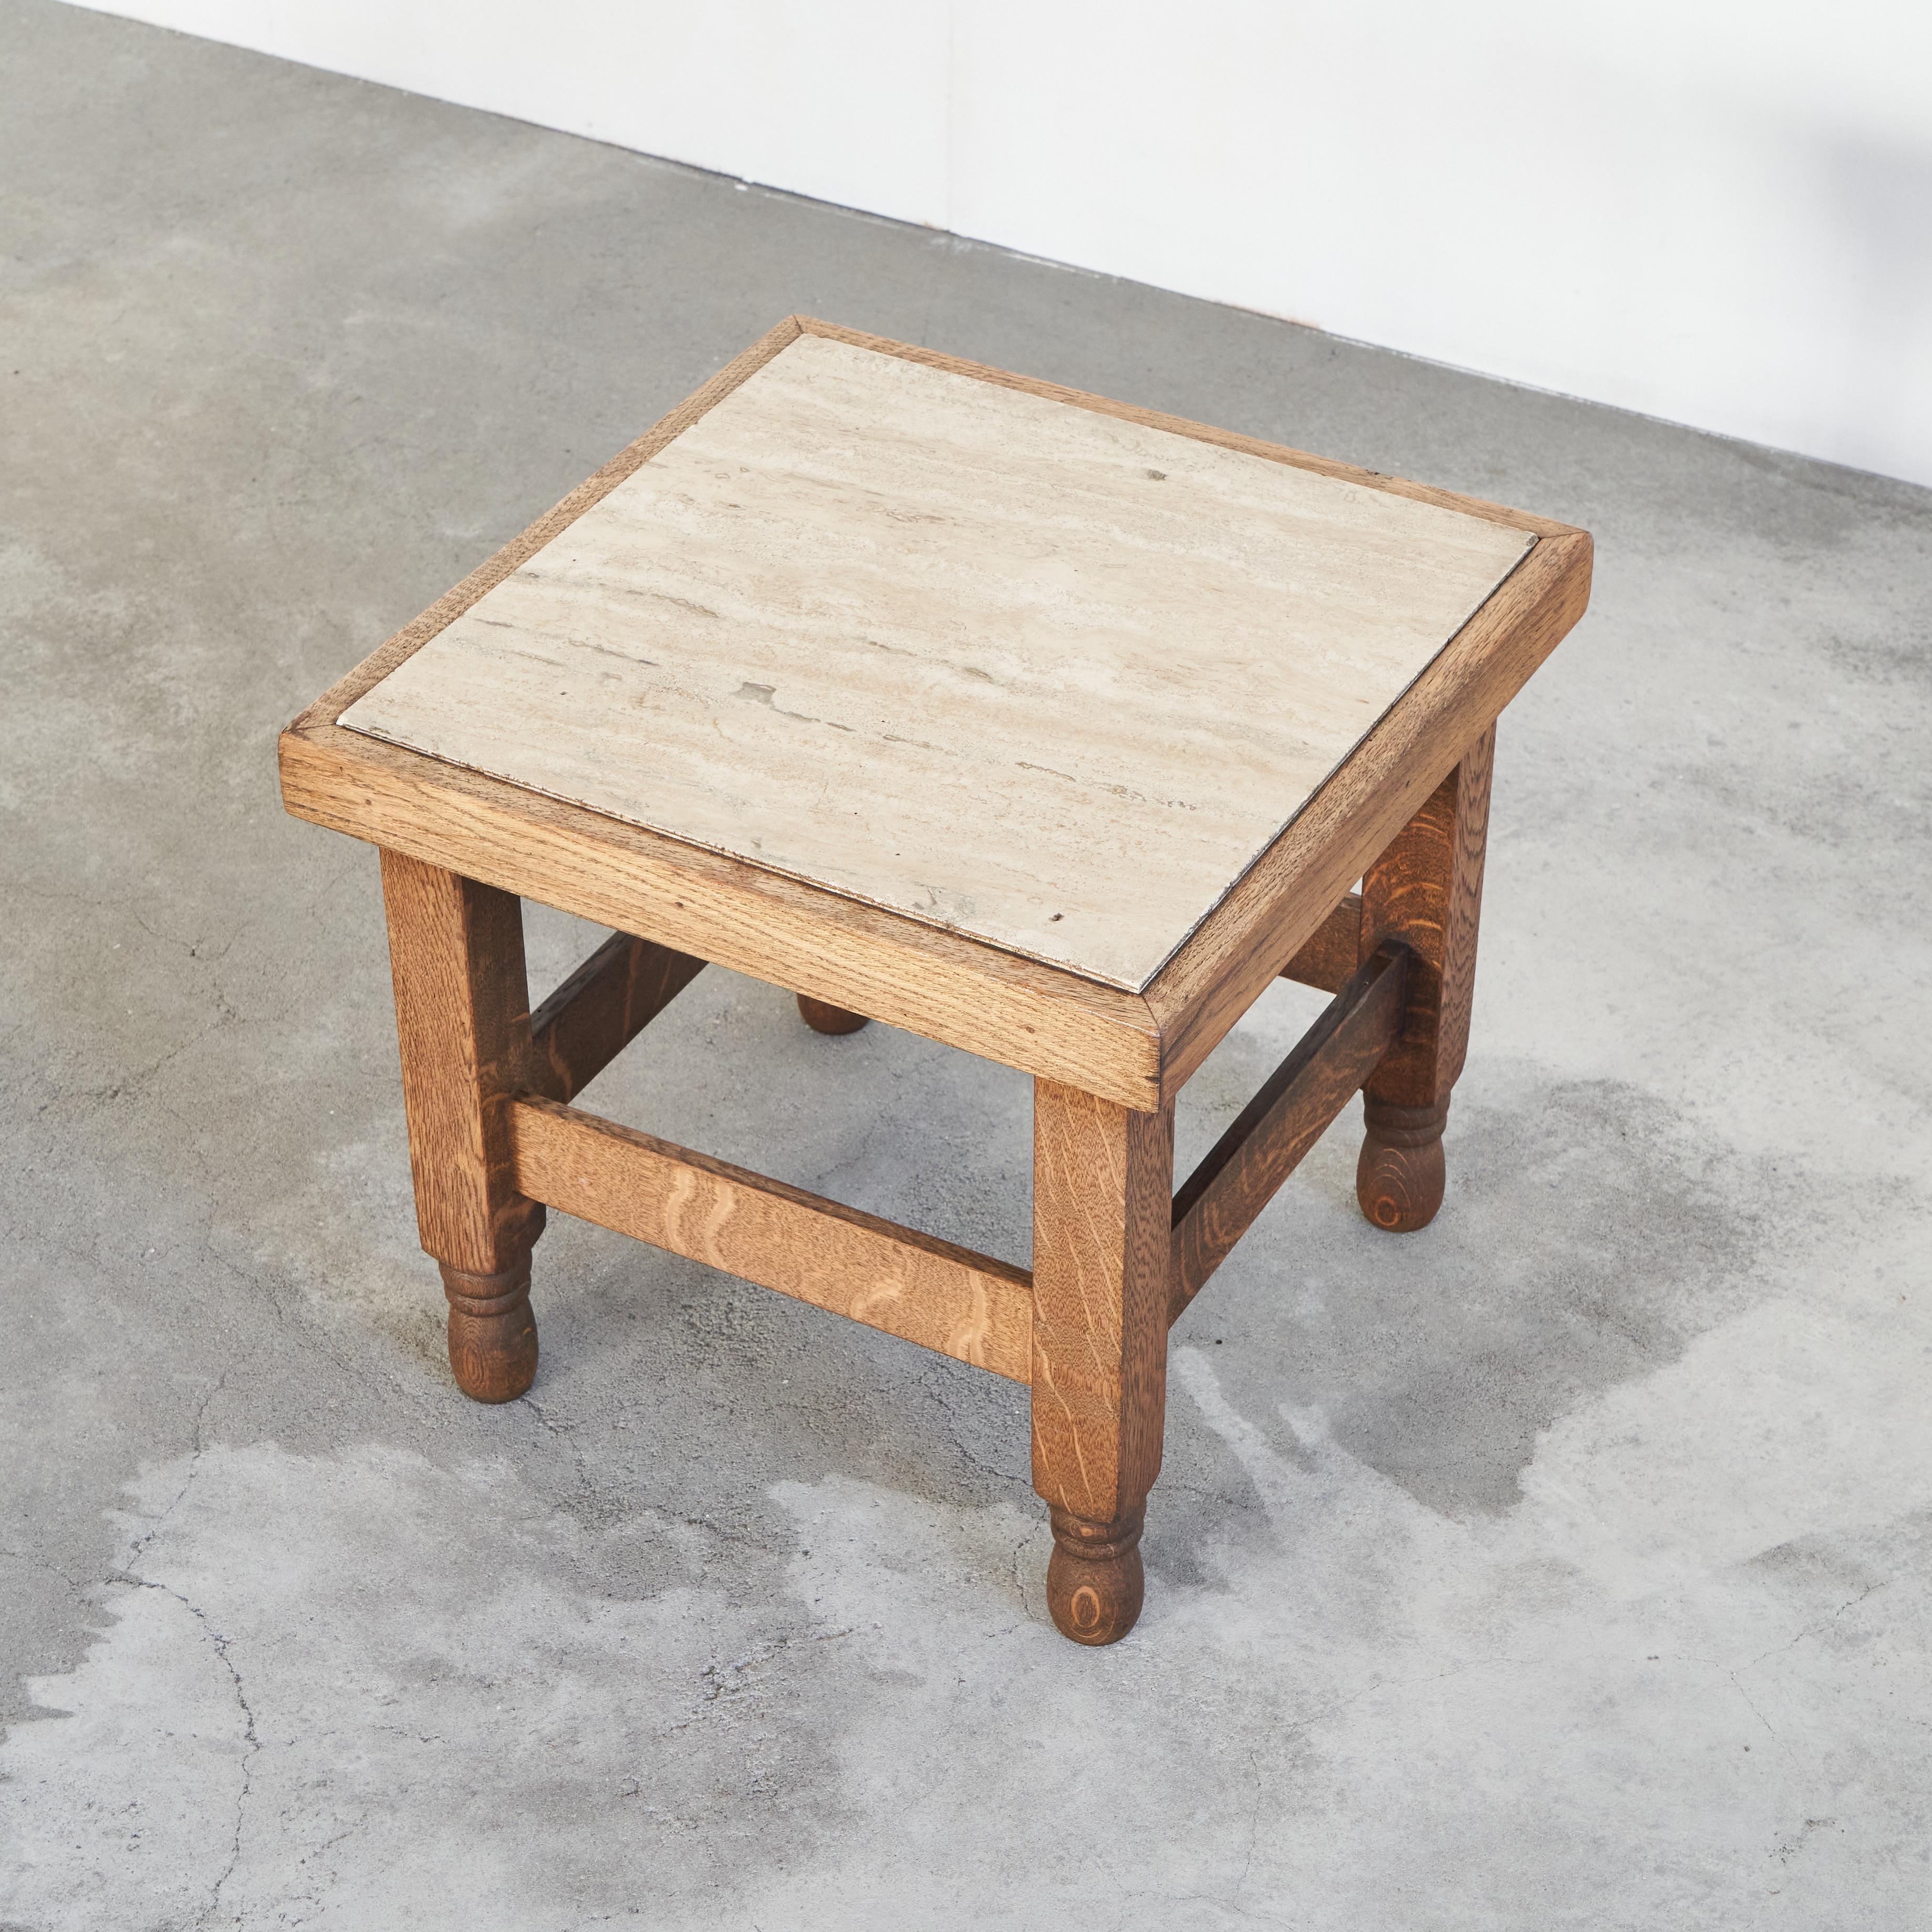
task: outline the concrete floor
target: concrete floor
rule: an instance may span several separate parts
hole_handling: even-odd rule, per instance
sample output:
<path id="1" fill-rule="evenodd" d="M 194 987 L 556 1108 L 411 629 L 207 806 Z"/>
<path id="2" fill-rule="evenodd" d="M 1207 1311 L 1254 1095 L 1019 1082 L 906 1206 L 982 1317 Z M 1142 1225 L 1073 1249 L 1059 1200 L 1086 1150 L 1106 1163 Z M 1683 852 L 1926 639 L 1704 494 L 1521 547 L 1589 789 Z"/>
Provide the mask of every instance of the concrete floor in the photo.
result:
<path id="1" fill-rule="evenodd" d="M 0 0 L 4 840 L 0 1168 L 6 1332 L 1 1923 L 9 1928 L 1902 1928 L 1928 1922 L 1932 1474 L 1926 878 L 1932 494 L 1494 382 L 39 0 Z M 1504 723 L 1475 1041 L 1450 1127 L 1451 1200 L 1424 1235 L 1378 1237 L 1352 1206 L 1353 1126 L 1330 1136 L 1177 1330 L 1165 1474 L 1150 1512 L 1148 1612 L 1117 1650 L 1082 1653 L 1050 1629 L 1022 1390 L 595 1229 L 558 1221 L 537 1256 L 544 1363 L 532 1397 L 500 1412 L 466 1405 L 446 1377 L 436 1273 L 415 1249 L 374 854 L 280 814 L 274 732 L 315 693 L 778 316 L 798 308 L 1554 514 L 1598 533 L 1595 608 Z M 1027 1252 L 1028 1090 L 1021 1078 L 878 1026 L 846 1041 L 807 1033 L 778 990 L 712 971 L 592 1094 L 614 1115 L 1000 1254 Z M 1184 1162 L 1231 1117 L 1319 1002 L 1280 988 L 1236 1030 L 1183 1102 Z M 592 935 L 535 910 L 534 976 L 560 976 Z"/>

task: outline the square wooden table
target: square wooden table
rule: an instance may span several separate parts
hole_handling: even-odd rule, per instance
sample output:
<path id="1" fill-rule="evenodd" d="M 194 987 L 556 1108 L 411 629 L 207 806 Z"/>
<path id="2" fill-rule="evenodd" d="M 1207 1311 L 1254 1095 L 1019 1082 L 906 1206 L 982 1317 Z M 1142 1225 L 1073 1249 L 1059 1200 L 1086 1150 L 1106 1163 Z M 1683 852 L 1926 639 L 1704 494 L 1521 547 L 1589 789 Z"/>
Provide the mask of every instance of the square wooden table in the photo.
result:
<path id="1" fill-rule="evenodd" d="M 787 320 L 322 697 L 280 740 L 286 808 L 380 848 L 422 1245 L 442 1266 L 456 1381 L 479 1401 L 513 1400 L 536 1372 L 530 1253 L 549 1207 L 598 1222 L 1029 1385 L 1034 1480 L 1054 1524 L 1048 1598 L 1058 1628 L 1084 1644 L 1118 1639 L 1139 1613 L 1143 1506 L 1161 1462 L 1167 1330 L 1352 1094 L 1366 1094 L 1359 1198 L 1378 1226 L 1419 1228 L 1442 1198 L 1442 1133 L 1469 1024 L 1495 719 L 1586 605 L 1592 541 L 1567 526 L 810 320 Z M 847 1208 L 574 1108 L 573 1096 L 710 961 L 795 991 L 807 1022 L 835 1033 L 878 1018 L 1028 1072 L 1035 1080 L 1034 1264 L 1023 1269 Z M 1278 974 L 1333 992 L 1334 1001 L 1177 1194 L 1172 1180 L 1174 1096 L 1244 1012 Z M 614 937 L 532 1012 L 519 902 L 528 897 L 614 928 Z"/>

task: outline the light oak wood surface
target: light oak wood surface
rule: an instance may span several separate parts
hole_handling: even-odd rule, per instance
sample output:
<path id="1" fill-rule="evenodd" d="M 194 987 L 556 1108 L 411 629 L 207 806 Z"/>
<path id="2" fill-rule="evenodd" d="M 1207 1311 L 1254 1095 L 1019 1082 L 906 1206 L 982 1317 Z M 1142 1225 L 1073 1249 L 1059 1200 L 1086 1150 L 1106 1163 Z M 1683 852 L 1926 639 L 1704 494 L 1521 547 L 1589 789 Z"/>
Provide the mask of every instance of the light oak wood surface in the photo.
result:
<path id="1" fill-rule="evenodd" d="M 1148 1109 L 1161 1102 L 1160 1033 L 1144 998 L 767 871 L 326 723 L 303 722 L 284 733 L 280 748 L 283 796 L 290 811 L 314 822 L 732 969 L 1040 1076 L 1065 1081 L 1127 1106 Z"/>
<path id="2" fill-rule="evenodd" d="M 1032 1350 L 1034 1484 L 1039 1494 L 1085 1520 L 1106 1525 L 1144 1499 L 1160 1467 L 1171 1273 L 1174 1112 L 1136 1112 L 1048 1082 L 1035 1082 L 1034 1309 Z"/>
<path id="3" fill-rule="evenodd" d="M 1352 893 L 1343 897 L 1326 920 L 1300 947 L 1282 970 L 1281 976 L 1331 992 L 1338 992 L 1353 975 L 1360 962 L 1360 934 L 1362 910 L 1360 895 Z"/>
<path id="4" fill-rule="evenodd" d="M 1161 1466 L 1168 1310 L 1171 1293 L 1174 1109 L 1136 1112 L 1043 1081 L 1036 1081 L 1034 1113 L 1034 1252 L 1031 1379 L 1034 1486 L 1048 1504 L 1055 1544 L 1047 1576 L 1048 1607 L 1062 1633 L 1085 1645 L 1111 1643 L 1132 1627 L 1140 1610 L 1144 1576 L 1138 1548 L 1146 1496 Z"/>
<path id="5" fill-rule="evenodd" d="M 1391 1232 L 1414 1232 L 1430 1223 L 1443 1199 L 1446 1169 L 1442 1136 L 1454 1086 L 1463 1065 L 1470 1026 L 1496 734 L 1492 724 L 1365 874 L 1360 940 L 1365 951 L 1391 940 L 1408 948 L 1411 961 L 1403 1034 L 1365 1084 L 1365 1136 L 1357 1172 L 1358 1203 L 1371 1222 Z"/>
<path id="6" fill-rule="evenodd" d="M 328 691 L 282 734 L 280 771 L 287 808 L 320 824 L 974 1052 L 1137 1108 L 1169 1102 L 1252 998 L 1312 939 L 1352 884 L 1580 617 L 1588 601 L 1592 545 L 1588 534 L 1548 519 L 986 365 L 796 316 L 782 322 Z M 986 942 L 401 746 L 339 728 L 338 718 L 803 334 L 843 344 L 994 388 L 1536 536 L 1535 548 L 1172 957 L 1142 994 L 1127 992 Z"/>
<path id="7" fill-rule="evenodd" d="M 404 1097 L 410 1130 L 412 1174 L 422 1246 L 439 1261 L 471 1274 L 488 1275 L 508 1269 L 526 1255 L 542 1216 L 514 1185 L 508 1111 L 530 1058 L 530 1018 L 520 909 L 514 897 L 396 853 L 385 851 L 382 864 Z"/>
<path id="8" fill-rule="evenodd" d="M 1161 1464 L 1166 1330 L 1353 1090 L 1366 1100 L 1358 1197 L 1381 1228 L 1423 1227 L 1443 1198 L 1442 1126 L 1468 1039 L 1495 720 L 1588 604 L 1591 539 L 1546 520 L 806 318 L 789 317 L 326 693 L 282 734 L 281 780 L 290 810 L 382 847 L 418 1221 L 449 1298 L 452 1367 L 478 1400 L 514 1400 L 537 1370 L 529 1250 L 554 1206 L 1031 1385 L 1034 1478 L 1052 1517 L 1046 1603 L 1059 1629 L 1083 1645 L 1116 1641 L 1139 1614 L 1144 1498 Z M 567 1102 L 710 961 L 790 987 L 806 1024 L 842 1032 L 873 1016 L 1024 1070 L 1035 1079 L 1034 1269 L 977 1254 L 575 1109 Z M 1172 1104 L 1180 1088 L 1276 973 L 1336 992 L 1335 1001 L 1174 1196 Z M 619 929 L 532 1014 L 524 975 L 518 897 L 539 899 Z"/>
<path id="9" fill-rule="evenodd" d="M 422 1246 L 438 1261 L 448 1304 L 448 1354 L 458 1384 L 475 1400 L 494 1404 L 514 1400 L 530 1388 L 538 1364 L 538 1336 L 529 1295 L 531 1247 L 544 1227 L 544 1208 L 515 1185 L 511 1117 L 514 1097 L 530 1058 L 531 1034 L 520 907 L 514 897 L 399 853 L 384 850 L 382 868 L 411 1161 Z"/>
<path id="10" fill-rule="evenodd" d="M 1400 945 L 1384 948 L 1351 975 L 1330 1006 L 1276 1070 L 1178 1191 L 1173 1202 L 1173 1274 L 1170 1318 L 1178 1319 L 1273 1196 L 1390 1049 L 1403 1024 L 1406 978 L 1412 956 Z"/>
<path id="11" fill-rule="evenodd" d="M 618 932 L 562 982 L 530 1016 L 530 1052 L 525 1083 L 527 1090 L 560 1102 L 568 1102 L 704 969 L 705 962 L 630 935 Z"/>
<path id="12" fill-rule="evenodd" d="M 1032 1279 L 1027 1270 L 548 1100 L 526 1099 L 513 1107 L 517 1183 L 532 1198 L 1023 1383 L 1030 1379 L 1033 1342 Z"/>
<path id="13" fill-rule="evenodd" d="M 1484 732 L 1582 614 L 1590 596 L 1594 546 L 1586 532 L 1544 536 L 1523 562 L 1157 974 L 1143 996 L 1162 1037 L 1162 1091 L 1177 1094 L 1271 980 L 1282 970 Z"/>
<path id="14" fill-rule="evenodd" d="M 814 332 L 785 343 L 343 712 L 344 726 L 1131 990 L 1143 986 L 1520 560 L 1536 537 L 1520 526 Z"/>

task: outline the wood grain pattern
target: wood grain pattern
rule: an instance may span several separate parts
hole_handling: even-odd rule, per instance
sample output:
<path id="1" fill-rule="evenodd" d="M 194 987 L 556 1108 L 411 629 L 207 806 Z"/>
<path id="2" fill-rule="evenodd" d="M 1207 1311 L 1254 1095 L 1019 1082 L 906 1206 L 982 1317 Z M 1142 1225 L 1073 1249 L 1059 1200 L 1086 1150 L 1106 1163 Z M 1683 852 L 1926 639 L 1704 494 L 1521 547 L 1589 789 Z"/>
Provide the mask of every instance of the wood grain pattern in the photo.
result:
<path id="1" fill-rule="evenodd" d="M 526 1253 L 542 1212 L 515 1187 L 508 1108 L 528 1056 L 529 1017 L 520 909 L 514 897 L 387 850 L 381 864 L 413 1180 L 422 1246 L 439 1261 L 478 1276 L 494 1274 L 514 1266 Z"/>
<path id="2" fill-rule="evenodd" d="M 1048 1575 L 1049 1607 L 1061 1632 L 1082 1644 L 1111 1643 L 1130 1630 L 1141 1608 L 1143 1572 L 1138 1548 L 1144 1500 L 1160 1470 L 1163 1426 L 1171 1258 L 1173 1111 L 1132 1112 L 1071 1088 L 1035 1082 L 1034 1314 L 1032 1371 L 1033 1477 L 1035 1490 L 1051 1504 L 1055 1544 Z"/>
<path id="3" fill-rule="evenodd" d="M 530 1261 L 527 1253 L 513 1267 L 491 1275 L 475 1274 L 444 1263 L 439 1264 L 448 1304 L 447 1353 L 454 1378 L 464 1394 L 480 1403 L 499 1404 L 514 1400 L 526 1393 L 533 1382 L 538 1359 L 538 1335 L 530 1300 Z"/>
<path id="4" fill-rule="evenodd" d="M 1445 1103 L 1465 1062 L 1470 1027 L 1495 742 L 1494 726 L 1485 732 L 1370 867 L 1364 878 L 1360 944 L 1370 950 L 1392 939 L 1408 946 L 1414 958 L 1403 1038 L 1378 1068 L 1368 1089 L 1371 1100 L 1406 1108 L 1433 1107 Z"/>
<path id="5" fill-rule="evenodd" d="M 460 1387 L 474 1400 L 494 1403 L 513 1400 L 530 1388 L 538 1364 L 538 1336 L 529 1298 L 530 1249 L 543 1228 L 544 1209 L 516 1186 L 508 1108 L 530 1055 L 530 1024 L 520 908 L 514 897 L 387 850 L 381 860 L 412 1168 L 422 1246 L 439 1262 L 448 1304 L 449 1361 Z"/>
<path id="6" fill-rule="evenodd" d="M 1494 727 L 1484 734 L 1370 868 L 1364 880 L 1363 945 L 1397 940 L 1411 947 L 1413 958 L 1402 1035 L 1365 1087 L 1365 1137 L 1357 1167 L 1358 1198 L 1365 1216 L 1390 1232 L 1414 1232 L 1431 1222 L 1443 1199 L 1447 1174 L 1442 1141 L 1452 1088 L 1463 1066 L 1469 1031 L 1494 747 Z"/>
<path id="7" fill-rule="evenodd" d="M 1023 1383 L 1030 1376 L 1032 1299 L 1028 1271 L 555 1102 L 532 1098 L 514 1108 L 516 1178 L 527 1194 L 556 1208 Z"/>
<path id="8" fill-rule="evenodd" d="M 1204 1157 L 1174 1198 L 1172 1210 L 1174 1271 L 1170 1321 L 1178 1318 L 1286 1179 L 1370 1076 L 1400 1033 L 1405 1009 L 1406 948 L 1387 944 L 1361 967 Z"/>
<path id="9" fill-rule="evenodd" d="M 296 815 L 483 879 L 499 887 L 1032 1073 L 1077 1083 L 1127 1106 L 1159 1103 L 1160 1034 L 1143 999 L 835 894 L 328 724 L 285 731 L 280 746 L 284 800 Z"/>
<path id="10" fill-rule="evenodd" d="M 1448 1106 L 1405 1108 L 1365 1099 L 1364 1142 L 1358 1160 L 1356 1181 L 1358 1201 L 1366 1218 L 1386 1232 L 1414 1232 L 1429 1225 L 1443 1203 L 1447 1173 L 1443 1138 Z"/>
<path id="11" fill-rule="evenodd" d="M 1138 1546 L 1144 1522 L 1144 1500 L 1106 1523 L 1089 1521 L 1054 1503 L 1048 1510 L 1054 1542 L 1047 1575 L 1047 1599 L 1050 1615 L 1061 1634 L 1083 1646 L 1097 1646 L 1117 1642 L 1132 1629 L 1142 1608 L 1145 1580 Z"/>
<path id="12" fill-rule="evenodd" d="M 704 969 L 705 962 L 626 934 L 616 932 L 586 960 L 531 1015 L 531 1055 L 524 1084 L 527 1090 L 558 1102 L 569 1102 Z"/>
<path id="13" fill-rule="evenodd" d="M 1420 1226 L 1441 1196 L 1441 1123 L 1468 1043 L 1493 720 L 1588 604 L 1591 540 L 1568 526 L 901 344 L 790 318 L 358 668 L 284 732 L 280 766 L 290 810 L 382 846 L 420 1225 L 450 1296 L 452 1363 L 471 1395 L 506 1400 L 526 1388 L 536 1360 L 528 1259 L 547 1202 L 1026 1383 L 1033 1389 L 1034 1479 L 1053 1518 L 1047 1600 L 1058 1628 L 1083 1644 L 1115 1641 L 1140 1611 L 1144 1503 L 1161 1463 L 1167 1328 L 1369 1066 L 1362 1204 L 1384 1226 Z M 733 488 L 687 466 L 740 454 L 782 370 L 748 399 L 746 388 L 807 337 L 792 370 L 852 370 L 831 344 L 909 364 L 884 387 L 899 396 L 992 386 L 1024 406 L 966 397 L 968 417 L 1010 424 L 1072 409 L 1032 509 L 1016 518 L 998 500 L 1026 466 L 1013 436 L 985 441 L 968 499 L 943 505 L 904 484 L 942 438 L 904 434 L 895 498 L 916 520 L 873 532 L 892 570 L 910 556 L 946 564 L 954 591 L 1020 614 L 988 684 L 1024 687 L 1029 623 L 1060 626 L 1048 711 L 1078 712 L 1059 745 L 1075 769 L 1030 771 L 1023 792 L 966 784 L 961 851 L 1009 859 L 988 916 L 969 889 L 892 910 L 760 843 L 741 858 L 566 800 L 428 753 L 345 729 L 338 721 L 430 644 L 488 629 L 491 596 L 530 590 L 627 483 L 667 518 L 680 513 L 664 478 Z M 580 1113 L 565 1103 L 707 959 L 790 988 L 807 1017 L 872 1016 L 1028 1071 L 1036 1080 L 1034 1274 Z M 1166 739 L 1174 709 L 1147 701 L 1156 671 L 1191 702 L 1226 664 L 1148 641 L 1241 639 L 1260 667 L 1308 586 L 1220 554 L 1234 509 L 1346 500 L 1355 528 L 1386 538 L 1366 578 L 1335 572 L 1312 604 L 1387 627 L 1386 585 L 1415 558 L 1394 534 L 1458 526 L 1465 559 L 1535 543 L 1399 694 L 1325 778 L 1252 720 L 1280 690 L 1216 688 L 1186 758 Z M 1173 1096 L 1275 974 L 1285 972 L 1339 997 L 1182 1190 L 1172 1196 Z M 1002 928 L 999 920 L 1060 875 L 1037 833 L 1052 780 L 1076 788 L 1065 847 L 1102 884 L 1085 911 L 1156 955 L 1179 902 L 1147 888 L 1144 851 L 1109 874 L 1125 800 L 1197 868 L 1186 892 L 1233 883 L 1151 977 L 1070 916 Z M 794 490 L 793 611 L 766 600 L 773 635 L 813 644 L 781 668 L 819 696 L 832 549 L 852 581 L 868 581 L 849 518 L 814 509 Z M 556 904 L 620 932 L 530 1016 L 518 896 Z M 971 626 L 954 622 L 909 676 L 921 718 L 982 719 Z M 778 676 L 745 676 L 727 698 L 759 731 L 883 731 L 890 718 L 797 715 Z M 1028 526 L 1038 541 L 1005 585 L 966 584 L 975 532 Z M 1228 858 L 1231 824 L 1264 796 L 1288 819 L 1250 863 Z M 773 472 L 808 485 L 830 439 L 796 434 L 811 410 L 782 424 L 790 457 Z M 1378 699 L 1346 650 L 1313 712 L 1352 692 L 1372 713 Z M 915 596 L 901 571 L 899 632 L 859 648 L 901 644 L 945 598 Z M 1020 769 L 1024 744 L 975 725 L 953 735 Z M 655 620 L 668 634 L 701 635 L 715 603 Z M 580 590 L 580 611 L 636 630 L 594 604 L 616 584 L 614 567 Z M 605 704 L 598 732 L 620 765 L 640 763 Z M 1109 646 L 1069 665 L 1070 612 Z M 1229 584 L 1255 604 L 1231 630 L 1220 622 Z M 1228 770 L 1256 784 L 1239 800 L 1213 794 Z M 832 666 L 835 697 L 864 688 Z"/>
<path id="14" fill-rule="evenodd" d="M 1331 992 L 1339 992 L 1354 974 L 1360 960 L 1361 901 L 1359 894 L 1347 894 L 1282 970 L 1280 976 Z"/>
<path id="15" fill-rule="evenodd" d="M 1589 596 L 1591 538 L 1580 531 L 1564 537 L 1545 537 L 1310 804 L 1148 986 L 1145 997 L 1162 1031 L 1162 1093 L 1175 1094 L 1267 985 L 1303 946 L 1346 891 L 1400 830 L 1584 612 Z"/>
<path id="16" fill-rule="evenodd" d="M 1534 541 L 1524 530 L 840 342 L 800 336 L 343 714 L 340 724 L 1136 991 Z"/>
<path id="17" fill-rule="evenodd" d="M 1577 618 L 1588 602 L 1589 538 L 1559 524 L 911 346 L 800 318 L 788 320 L 310 706 L 284 736 L 284 800 L 297 814 L 789 987 L 1131 1106 L 1154 1107 L 1169 1100 L 1253 998 L 1313 935 L 1330 908 Z M 790 340 L 802 329 L 1447 508 L 1538 534 L 1537 548 L 1157 975 L 1143 1001 L 997 950 L 717 856 L 333 727 L 341 711 L 729 390 Z"/>
<path id="18" fill-rule="evenodd" d="M 1160 1468 L 1164 1401 L 1172 1175 L 1172 1110 L 1138 1113 L 1051 1082 L 1035 1082 L 1033 1422 L 1034 1486 L 1042 1496 L 1090 1520 L 1108 1522 L 1148 1492 Z"/>

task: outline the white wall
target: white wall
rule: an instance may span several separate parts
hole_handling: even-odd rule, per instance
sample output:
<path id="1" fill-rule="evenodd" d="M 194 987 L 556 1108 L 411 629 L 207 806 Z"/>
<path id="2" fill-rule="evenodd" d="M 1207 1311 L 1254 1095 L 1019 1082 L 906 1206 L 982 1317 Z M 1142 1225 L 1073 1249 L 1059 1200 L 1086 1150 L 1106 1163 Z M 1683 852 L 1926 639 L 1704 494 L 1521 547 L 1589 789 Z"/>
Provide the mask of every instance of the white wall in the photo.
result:
<path id="1" fill-rule="evenodd" d="M 1932 3 L 1916 0 L 138 0 L 108 10 L 1186 292 L 1290 316 L 1370 341 L 1932 484 Z"/>

